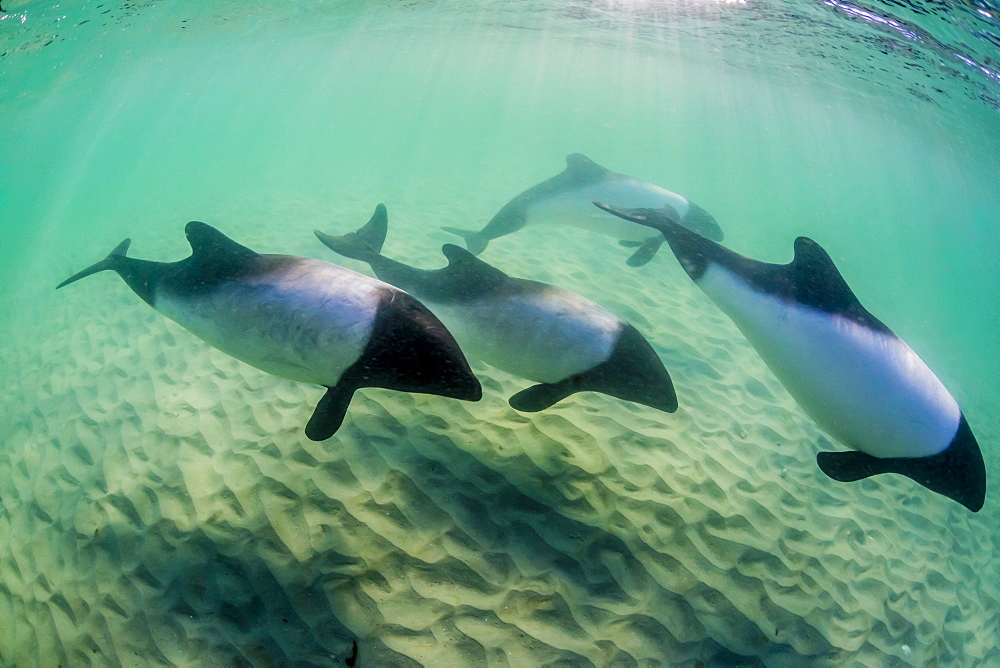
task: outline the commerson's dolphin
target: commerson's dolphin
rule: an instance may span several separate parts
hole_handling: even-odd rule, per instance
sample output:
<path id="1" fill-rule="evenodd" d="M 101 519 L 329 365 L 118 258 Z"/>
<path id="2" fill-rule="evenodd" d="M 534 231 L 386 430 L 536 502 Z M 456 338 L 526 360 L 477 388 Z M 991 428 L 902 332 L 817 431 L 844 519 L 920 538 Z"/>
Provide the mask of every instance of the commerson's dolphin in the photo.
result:
<path id="1" fill-rule="evenodd" d="M 640 266 L 649 262 L 663 243 L 662 234 L 651 235 L 640 227 L 624 224 L 594 208 L 591 203 L 595 200 L 617 202 L 629 207 L 664 208 L 667 215 L 706 237 L 719 241 L 723 240 L 723 232 L 715 220 L 707 211 L 677 194 L 629 176 L 609 171 L 580 153 L 567 155 L 565 171 L 524 191 L 502 207 L 482 230 L 472 231 L 449 227 L 441 228 L 463 237 L 469 250 L 477 255 L 484 251 L 490 241 L 517 231 L 528 225 L 545 224 L 569 225 L 616 237 L 623 246 L 638 247 L 627 263 L 632 266 Z"/>
<path id="2" fill-rule="evenodd" d="M 636 329 L 606 309 L 576 293 L 539 282 L 511 277 L 457 246 L 448 244 L 442 247 L 449 266 L 436 270 L 418 270 L 380 254 L 387 232 L 387 211 L 380 203 L 370 221 L 355 233 L 335 237 L 316 231 L 318 239 L 339 254 L 368 263 L 379 278 L 417 296 L 444 321 L 467 353 L 511 374 L 539 383 L 512 396 L 508 403 L 517 410 L 532 412 L 542 410 L 575 392 L 594 391 L 673 413 L 678 403 L 670 377 L 650 344 Z"/>
<path id="3" fill-rule="evenodd" d="M 901 473 L 929 489 L 953 499 L 975 512 L 981 509 L 985 500 L 986 472 L 981 450 L 956 400 L 914 351 L 861 305 L 825 250 L 806 237 L 796 238 L 792 263 L 781 265 L 755 261 L 731 251 L 684 228 L 661 211 L 645 209 L 623 209 L 595 202 L 599 207 L 625 219 L 660 230 L 687 274 L 737 325 L 792 396 L 819 425 L 854 452 L 822 452 L 817 455 L 818 466 L 832 479 L 848 482 L 883 473 Z"/>
<path id="4" fill-rule="evenodd" d="M 192 249 L 191 256 L 178 262 L 162 263 L 125 257 L 131 240 L 126 239 L 103 260 L 62 282 L 58 288 L 100 271 L 115 270 L 142 300 L 219 350 L 273 375 L 328 387 L 306 427 L 305 434 L 314 441 L 329 438 L 339 429 L 355 390 L 368 387 L 434 394 L 476 402 L 483 392 L 457 343 L 441 322 L 417 300 L 391 285 L 328 262 L 285 255 L 259 254 L 231 240 L 216 229 L 201 222 L 189 222 L 184 230 Z"/>

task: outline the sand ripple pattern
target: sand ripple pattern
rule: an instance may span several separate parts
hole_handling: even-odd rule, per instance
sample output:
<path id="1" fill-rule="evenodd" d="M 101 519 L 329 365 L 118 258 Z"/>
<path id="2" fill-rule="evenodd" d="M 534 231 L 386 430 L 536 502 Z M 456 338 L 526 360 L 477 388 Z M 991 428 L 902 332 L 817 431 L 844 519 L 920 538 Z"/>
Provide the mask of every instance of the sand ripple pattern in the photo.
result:
<path id="1" fill-rule="evenodd" d="M 815 466 L 814 452 L 831 444 L 800 411 L 731 325 L 688 283 L 667 253 L 637 271 L 623 266 L 628 251 L 587 235 L 550 236 L 527 231 L 491 246 L 485 258 L 514 274 L 557 282 L 590 296 L 628 318 L 655 343 L 675 381 L 682 408 L 673 416 L 599 395 L 577 395 L 538 415 L 518 415 L 505 400 L 525 383 L 478 363 L 486 397 L 477 404 L 375 390 L 360 391 L 339 434 L 325 443 L 308 442 L 301 431 L 321 390 L 270 377 L 217 352 L 151 311 L 110 275 L 55 293 L 48 289 L 21 303 L 27 316 L 9 324 L 1 361 L 3 414 L 0 430 L 0 663 L 11 665 L 343 665 L 357 639 L 360 666 L 692 665 L 994 665 L 999 663 L 1000 573 L 997 566 L 996 493 L 976 517 L 897 476 L 843 486 L 825 479 Z M 439 266 L 442 236 L 427 231 L 409 247 L 423 266 Z M 328 259 L 307 236 L 316 219 L 303 223 L 301 247 L 282 249 Z M 267 248 L 267 233 L 248 227 L 248 242 Z M 61 280 L 61 266 L 43 277 L 45 287 Z M 370 206 L 351 202 L 349 221 Z M 439 216 L 473 218 L 475 213 L 454 210 Z M 602 263 L 586 263 L 601 243 Z"/>

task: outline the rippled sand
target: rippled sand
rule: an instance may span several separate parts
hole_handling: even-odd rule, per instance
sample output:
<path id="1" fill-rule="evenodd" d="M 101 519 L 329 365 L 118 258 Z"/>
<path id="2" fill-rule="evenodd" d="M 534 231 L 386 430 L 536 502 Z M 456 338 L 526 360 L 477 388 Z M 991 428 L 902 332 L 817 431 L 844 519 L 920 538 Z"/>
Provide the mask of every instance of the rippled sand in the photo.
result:
<path id="1" fill-rule="evenodd" d="M 729 322 L 684 277 L 666 248 L 650 265 L 634 271 L 623 264 L 630 251 L 592 234 L 553 236 L 529 231 L 493 243 L 484 258 L 509 272 L 578 290 L 628 318 L 655 344 L 674 380 L 682 408 L 672 415 L 595 394 L 576 395 L 545 412 L 528 416 L 511 410 L 505 399 L 527 383 L 476 363 L 486 396 L 479 404 L 371 389 L 357 393 L 341 432 L 327 442 L 313 444 L 301 432 L 322 391 L 269 376 L 219 353 L 152 311 L 109 273 L 56 292 L 50 288 L 118 242 L 110 238 L 74 252 L 73 260 L 34 269 L 42 283 L 32 297 L 11 303 L 20 310 L 0 357 L 4 414 L 0 424 L 0 663 L 8 665 L 344 665 L 357 641 L 357 665 L 873 665 L 985 665 L 1000 662 L 997 646 L 1000 594 L 994 496 L 978 516 L 895 475 L 845 486 L 826 479 L 815 465 L 814 454 L 832 444 L 800 411 Z M 310 234 L 313 226 L 340 233 L 363 223 L 377 200 L 345 203 L 340 221 L 293 209 L 269 213 L 296 221 L 278 230 L 205 218 L 260 251 L 291 252 L 335 260 Z M 407 212 L 388 202 L 391 225 L 386 253 L 425 267 L 441 266 L 439 223 L 466 226 L 474 211 Z M 179 250 L 183 220 L 173 227 L 134 234 L 133 255 L 166 259 L 154 240 L 167 238 Z M 392 231 L 400 219 L 416 231 L 408 247 Z"/>

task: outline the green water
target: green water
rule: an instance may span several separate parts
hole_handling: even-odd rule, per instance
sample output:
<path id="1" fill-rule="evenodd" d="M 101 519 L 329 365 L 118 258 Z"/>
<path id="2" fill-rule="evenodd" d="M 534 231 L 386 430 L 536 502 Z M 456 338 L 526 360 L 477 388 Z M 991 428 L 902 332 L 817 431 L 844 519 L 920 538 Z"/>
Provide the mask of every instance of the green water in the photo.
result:
<path id="1" fill-rule="evenodd" d="M 680 193 L 709 210 L 724 228 L 727 246 L 756 259 L 785 263 L 796 235 L 811 236 L 827 249 L 864 305 L 911 345 L 954 393 L 979 439 L 991 477 L 985 509 L 972 520 L 953 510 L 957 530 L 975 538 L 976 560 L 996 572 L 1000 535 L 995 525 L 1000 459 L 1000 271 L 1000 88 L 997 47 L 981 36 L 1000 33 L 995 5 L 923 12 L 920 5 L 866 7 L 907 24 L 862 20 L 823 2 L 382 2 L 205 2 L 57 3 L 5 1 L 0 28 L 0 318 L 4 341 L 0 366 L 20 407 L 44 422 L 49 404 L 32 406 L 32 381 L 59 372 L 75 330 L 97 331 L 127 309 L 143 322 L 159 322 L 109 274 L 93 279 L 86 297 L 51 288 L 131 236 L 134 256 L 167 261 L 186 256 L 183 223 L 202 219 L 261 252 L 290 253 L 336 261 L 311 237 L 314 227 L 341 234 L 362 224 L 378 201 L 388 204 L 393 227 L 388 247 L 398 257 L 431 267 L 439 244 L 455 241 L 440 226 L 480 228 L 511 196 L 561 170 L 565 155 L 580 151 L 603 165 Z M 494 241 L 487 259 L 513 272 L 615 300 L 616 286 L 633 291 L 677 268 L 666 248 L 637 275 L 612 239 L 574 235 L 572 243 L 543 246 L 528 232 Z M 1000 661 L 983 637 L 999 643 L 996 588 L 985 593 L 956 580 L 954 610 L 975 599 L 977 618 L 949 619 L 945 645 L 853 653 L 861 643 L 846 643 L 839 654 L 801 659 L 807 664 L 957 661 L 962 666 Z M 8 511 L 0 527 L 0 544 L 19 541 L 16 503 L 32 508 L 31 461 L 42 461 L 67 447 L 5 408 L 0 423 L 7 472 L 23 466 L 16 485 L 0 481 Z M 698 616 L 719 653 L 644 655 L 666 664 L 756 656 L 775 665 L 780 661 L 720 624 L 714 628 Z M 510 666 L 544 661 L 628 665 L 627 654 L 564 648 L 567 654 L 524 651 Z M 0 662 L 24 665 L 33 625 L 22 623 L 16 634 L 0 635 Z M 53 597 L 0 587 L 3 608 L 11 614 Z M 658 349 L 680 365 L 699 342 L 657 341 Z M 40 643 L 72 645 L 72 624 L 58 620 Z M 652 322 L 658 287 L 627 307 Z M 243 661 L 280 664 L 297 656 L 288 644 L 268 661 L 243 650 Z M 378 630 L 359 631 L 347 611 L 336 619 L 363 640 L 380 638 Z M 545 268 L 548 260 L 568 261 L 581 268 L 570 276 Z M 386 642 L 402 657 L 451 659 Z M 968 655 L 950 635 L 962 631 L 974 639 Z M 787 441 L 785 453 L 802 447 L 807 464 L 815 445 Z M 106 346 L 137 346 L 132 334 L 117 342 L 111 334 Z M 61 314 L 85 312 L 90 304 L 97 313 L 84 321 Z M 65 406 L 57 420 L 84 419 Z M 560 644 L 536 628 L 539 643 Z M 99 641 L 104 663 L 117 661 Z M 921 26 L 916 38 L 897 26 Z M 102 356 L 87 368 L 99 376 Z M 137 653 L 125 662 L 153 662 Z M 516 633 L 501 642 L 517 647 Z"/>

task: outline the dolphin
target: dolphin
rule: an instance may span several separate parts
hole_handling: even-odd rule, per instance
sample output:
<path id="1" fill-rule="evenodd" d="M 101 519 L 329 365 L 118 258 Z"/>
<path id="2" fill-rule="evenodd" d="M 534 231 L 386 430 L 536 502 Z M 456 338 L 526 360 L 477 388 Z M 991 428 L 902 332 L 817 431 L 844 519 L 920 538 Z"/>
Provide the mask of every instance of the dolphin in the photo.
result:
<path id="1" fill-rule="evenodd" d="M 577 227 L 616 237 L 622 246 L 638 247 L 627 263 L 631 266 L 640 266 L 649 262 L 663 243 L 662 235 L 651 234 L 639 227 L 622 224 L 591 206 L 593 200 L 613 201 L 634 207 L 664 208 L 666 214 L 688 227 L 711 239 L 722 241 L 723 233 L 717 222 L 707 211 L 677 194 L 629 176 L 609 171 L 580 153 L 566 156 L 566 167 L 563 172 L 524 191 L 502 207 L 482 230 L 472 231 L 451 227 L 442 227 L 445 231 L 462 236 L 470 252 L 479 255 L 491 240 L 516 232 L 527 225 L 540 224 L 559 224 Z"/>
<path id="2" fill-rule="evenodd" d="M 648 341 L 633 327 L 604 308 L 579 294 L 540 282 L 511 277 L 459 247 L 448 243 L 441 248 L 449 264 L 438 270 L 420 270 L 381 255 L 388 224 L 386 207 L 380 203 L 368 223 L 356 232 L 337 237 L 315 231 L 320 241 L 340 255 L 368 263 L 379 278 L 403 289 L 420 299 L 446 323 L 466 352 L 510 374 L 539 383 L 513 395 L 508 401 L 515 410 L 530 412 L 543 410 L 575 392 L 594 391 L 673 413 L 678 406 L 671 378 Z"/>
<path id="3" fill-rule="evenodd" d="M 100 271 L 115 270 L 133 291 L 149 305 L 219 350 L 275 376 L 327 387 L 304 431 L 311 440 L 329 439 L 341 425 L 354 392 L 363 386 L 432 394 L 472 401 L 480 399 L 483 392 L 460 348 L 443 324 L 420 302 L 395 287 L 340 266 L 317 260 L 286 255 L 258 254 L 203 222 L 191 221 L 184 230 L 193 252 L 187 259 L 168 264 L 126 257 L 131 240 L 122 241 L 105 259 L 63 281 L 57 289 Z"/>
<path id="4" fill-rule="evenodd" d="M 595 202 L 597 206 L 620 217 L 661 231 L 686 273 L 730 317 L 793 397 L 821 428 L 854 451 L 817 453 L 817 464 L 827 476 L 846 483 L 883 473 L 900 473 L 933 491 L 957 501 L 975 513 L 984 505 L 986 484 L 985 464 L 978 443 L 959 405 L 937 377 L 906 343 L 862 306 L 826 252 L 816 242 L 802 236 L 795 240 L 793 261 L 783 265 L 753 261 L 683 227 L 659 210 L 626 209 Z"/>

